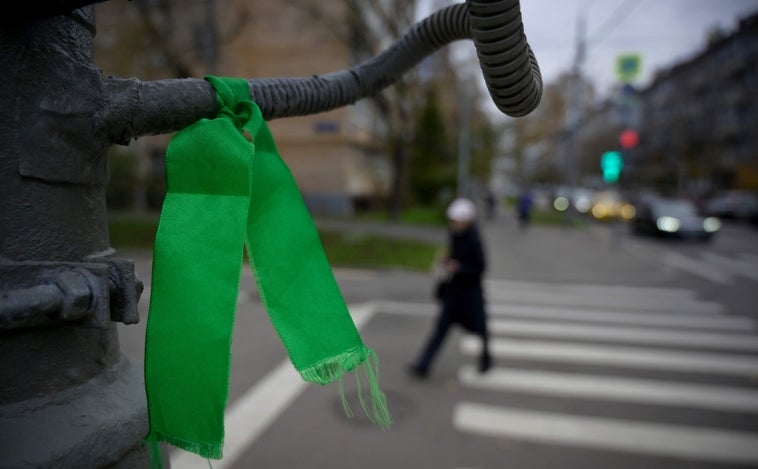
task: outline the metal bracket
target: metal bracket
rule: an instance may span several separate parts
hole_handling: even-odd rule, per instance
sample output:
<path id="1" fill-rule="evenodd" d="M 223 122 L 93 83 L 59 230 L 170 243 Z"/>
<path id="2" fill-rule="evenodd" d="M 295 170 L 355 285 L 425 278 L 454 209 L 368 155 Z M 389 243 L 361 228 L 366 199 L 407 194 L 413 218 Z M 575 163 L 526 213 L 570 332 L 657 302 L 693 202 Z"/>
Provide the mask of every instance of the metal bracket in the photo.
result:
<path id="1" fill-rule="evenodd" d="M 137 305 L 144 286 L 134 271 L 134 262 L 128 259 L 104 258 L 98 261 L 75 263 L 48 262 L 36 263 L 30 262 L 0 263 L 0 330 L 4 330 L 47 326 L 63 322 L 80 322 L 83 326 L 108 329 L 110 320 L 132 325 L 140 320 Z"/>

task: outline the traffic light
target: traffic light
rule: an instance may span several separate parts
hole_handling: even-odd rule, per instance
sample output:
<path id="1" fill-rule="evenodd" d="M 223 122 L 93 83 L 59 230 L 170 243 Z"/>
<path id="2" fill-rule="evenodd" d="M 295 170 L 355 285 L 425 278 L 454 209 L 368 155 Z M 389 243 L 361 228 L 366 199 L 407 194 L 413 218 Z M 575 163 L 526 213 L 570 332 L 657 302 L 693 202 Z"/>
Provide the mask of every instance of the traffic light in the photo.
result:
<path id="1" fill-rule="evenodd" d="M 601 158 L 601 164 L 600 164 L 604 181 L 608 183 L 614 183 L 618 181 L 621 172 L 623 168 L 623 159 L 621 153 L 617 151 L 608 151 L 603 154 Z"/>
<path id="2" fill-rule="evenodd" d="M 626 129 L 620 133 L 619 137 L 619 141 L 621 148 L 625 150 L 629 150 L 635 148 L 639 142 L 639 134 L 635 130 L 631 129 Z"/>

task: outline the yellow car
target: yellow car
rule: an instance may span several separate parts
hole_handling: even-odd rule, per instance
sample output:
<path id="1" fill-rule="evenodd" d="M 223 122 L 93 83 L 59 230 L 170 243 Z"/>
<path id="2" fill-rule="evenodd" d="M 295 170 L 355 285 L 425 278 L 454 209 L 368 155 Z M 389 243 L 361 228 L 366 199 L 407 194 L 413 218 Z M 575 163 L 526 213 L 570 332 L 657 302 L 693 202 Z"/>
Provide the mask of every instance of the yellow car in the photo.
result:
<path id="1" fill-rule="evenodd" d="M 602 191 L 595 193 L 590 212 L 595 219 L 602 221 L 611 221 L 615 220 L 628 221 L 634 218 L 636 211 L 632 204 L 624 200 L 622 196 L 617 191 Z"/>

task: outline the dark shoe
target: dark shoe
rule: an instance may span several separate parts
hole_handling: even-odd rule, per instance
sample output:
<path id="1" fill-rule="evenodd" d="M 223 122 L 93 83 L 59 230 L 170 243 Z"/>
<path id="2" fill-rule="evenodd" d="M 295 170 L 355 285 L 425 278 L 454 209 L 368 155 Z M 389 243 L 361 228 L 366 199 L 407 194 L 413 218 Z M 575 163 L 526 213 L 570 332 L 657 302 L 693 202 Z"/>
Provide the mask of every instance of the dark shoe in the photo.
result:
<path id="1" fill-rule="evenodd" d="M 413 377 L 417 379 L 421 379 L 422 380 L 427 378 L 429 373 L 428 369 L 420 367 L 417 365 L 409 365 L 407 369 L 408 373 Z"/>
<path id="2" fill-rule="evenodd" d="M 491 368 L 492 364 L 491 356 L 489 354 L 485 354 L 487 355 L 484 355 L 480 358 L 479 365 L 478 369 L 479 373 L 485 373 Z"/>

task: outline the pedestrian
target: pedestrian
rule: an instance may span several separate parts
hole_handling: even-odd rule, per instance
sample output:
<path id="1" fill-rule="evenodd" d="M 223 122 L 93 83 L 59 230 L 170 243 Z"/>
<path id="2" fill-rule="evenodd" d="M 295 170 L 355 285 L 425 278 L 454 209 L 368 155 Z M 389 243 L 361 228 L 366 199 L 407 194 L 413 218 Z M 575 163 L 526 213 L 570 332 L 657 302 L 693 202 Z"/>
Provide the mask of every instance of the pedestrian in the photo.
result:
<path id="1" fill-rule="evenodd" d="M 440 293 L 440 310 L 434 327 L 418 358 L 409 368 L 410 373 L 417 378 L 426 378 L 434 360 L 452 326 L 456 325 L 478 335 L 482 340 L 482 349 L 479 359 L 478 368 L 481 373 L 488 371 L 491 366 L 491 357 L 488 346 L 488 337 L 482 280 L 486 267 L 484 248 L 476 222 L 476 207 L 470 199 L 458 198 L 448 207 L 446 214 L 449 221 L 449 239 L 446 256 L 440 261 L 447 276 L 446 286 Z"/>
<path id="2" fill-rule="evenodd" d="M 517 205 L 519 224 L 521 228 L 525 228 L 529 225 L 533 203 L 533 197 L 530 190 L 526 187 L 520 194 L 518 200 Z"/>
<path id="3" fill-rule="evenodd" d="M 485 193 L 485 197 L 486 216 L 488 221 L 492 221 L 496 218 L 497 201 L 495 196 L 491 190 L 489 190 Z"/>

